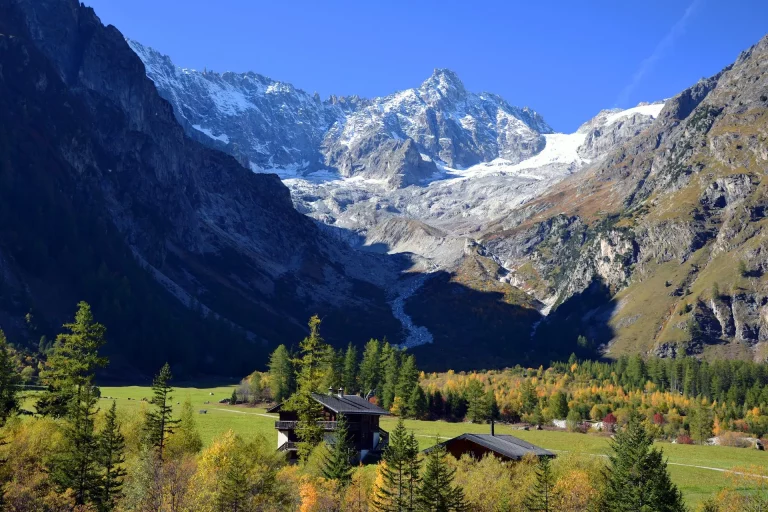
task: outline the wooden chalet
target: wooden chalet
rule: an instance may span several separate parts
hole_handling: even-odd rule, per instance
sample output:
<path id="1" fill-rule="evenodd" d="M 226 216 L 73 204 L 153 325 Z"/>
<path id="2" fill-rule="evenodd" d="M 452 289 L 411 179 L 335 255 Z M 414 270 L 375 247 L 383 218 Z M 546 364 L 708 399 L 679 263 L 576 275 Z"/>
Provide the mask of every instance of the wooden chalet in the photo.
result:
<path id="1" fill-rule="evenodd" d="M 479 460 L 488 453 L 504 461 L 518 461 L 528 454 L 532 454 L 541 457 L 555 458 L 555 454 L 511 435 L 495 435 L 493 423 L 490 434 L 474 434 L 466 433 L 424 450 L 423 453 L 428 453 L 438 446 L 444 447 L 446 451 L 458 459 L 464 454 L 468 454 L 472 457 Z"/>
<path id="2" fill-rule="evenodd" d="M 348 435 L 360 461 L 364 460 L 371 452 L 380 453 L 388 441 L 388 433 L 380 428 L 379 423 L 380 416 L 389 414 L 386 410 L 357 395 L 346 395 L 341 388 L 335 394 L 330 388 L 328 394 L 313 393 L 313 398 L 323 406 L 323 421 L 319 422 L 325 431 L 326 439 L 330 441 L 337 426 L 338 415 L 344 415 L 348 426 Z M 295 411 L 283 410 L 283 402 L 271 408 L 266 412 L 279 414 L 279 419 L 274 424 L 278 432 L 277 441 L 277 449 L 288 453 L 290 459 L 295 461 L 298 438 L 295 431 L 298 423 L 298 417 Z"/>

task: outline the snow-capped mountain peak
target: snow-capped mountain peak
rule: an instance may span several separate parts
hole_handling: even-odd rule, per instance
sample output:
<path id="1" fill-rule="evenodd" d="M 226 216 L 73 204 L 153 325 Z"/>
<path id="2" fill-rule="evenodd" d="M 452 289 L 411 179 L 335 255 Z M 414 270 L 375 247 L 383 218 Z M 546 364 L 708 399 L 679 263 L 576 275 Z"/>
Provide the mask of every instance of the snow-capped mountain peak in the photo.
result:
<path id="1" fill-rule="evenodd" d="M 455 72 L 448 69 L 436 68 L 431 76 L 421 84 L 419 91 L 419 95 L 426 103 L 435 103 L 441 99 L 445 99 L 454 101 L 463 99 L 467 93 L 463 83 Z"/>

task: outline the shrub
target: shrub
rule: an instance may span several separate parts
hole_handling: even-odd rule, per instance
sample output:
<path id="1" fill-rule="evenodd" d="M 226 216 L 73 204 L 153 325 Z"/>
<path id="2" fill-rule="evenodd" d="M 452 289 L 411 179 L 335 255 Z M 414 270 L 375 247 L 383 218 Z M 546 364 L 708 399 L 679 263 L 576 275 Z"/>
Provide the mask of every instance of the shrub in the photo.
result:
<path id="1" fill-rule="evenodd" d="M 677 444 L 683 444 L 690 445 L 694 444 L 693 439 L 687 434 L 682 434 L 678 436 L 676 440 Z"/>
<path id="2" fill-rule="evenodd" d="M 734 432 L 727 432 L 719 436 L 719 444 L 722 446 L 743 448 L 747 448 L 751 446 L 751 442 L 744 438 L 740 433 Z"/>

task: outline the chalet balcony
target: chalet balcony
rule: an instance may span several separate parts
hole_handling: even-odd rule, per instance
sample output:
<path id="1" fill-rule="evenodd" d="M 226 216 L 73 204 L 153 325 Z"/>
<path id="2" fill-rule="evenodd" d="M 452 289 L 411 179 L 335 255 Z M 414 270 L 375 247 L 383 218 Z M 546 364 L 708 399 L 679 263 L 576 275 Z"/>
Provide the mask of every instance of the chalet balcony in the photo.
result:
<path id="1" fill-rule="evenodd" d="M 275 421 L 275 428 L 279 430 L 295 430 L 300 422 L 297 421 Z M 336 431 L 339 422 L 334 421 L 319 421 L 318 425 L 326 431 Z M 351 423 L 347 422 L 347 427 L 349 431 L 359 430 L 360 426 L 360 423 Z"/>
<path id="2" fill-rule="evenodd" d="M 284 443 L 278 448 L 278 451 L 294 451 L 298 450 L 298 443 L 289 441 L 288 441 Z"/>

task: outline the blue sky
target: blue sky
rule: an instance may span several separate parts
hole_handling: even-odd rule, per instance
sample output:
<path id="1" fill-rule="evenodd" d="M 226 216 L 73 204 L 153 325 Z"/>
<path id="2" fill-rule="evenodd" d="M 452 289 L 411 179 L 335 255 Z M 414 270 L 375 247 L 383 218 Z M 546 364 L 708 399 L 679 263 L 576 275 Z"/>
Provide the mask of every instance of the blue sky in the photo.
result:
<path id="1" fill-rule="evenodd" d="M 219 71 L 254 71 L 320 94 L 376 96 L 419 85 L 437 66 L 456 70 L 469 90 L 496 92 L 515 105 L 533 107 L 558 131 L 572 131 L 603 108 L 635 106 L 638 102 L 666 98 L 723 68 L 768 32 L 768 0 L 749 0 L 535 1 L 462 2 L 456 1 L 359 1 L 162 0 L 85 0 L 105 22 L 117 26 L 124 34 L 171 56 L 178 66 Z"/>

